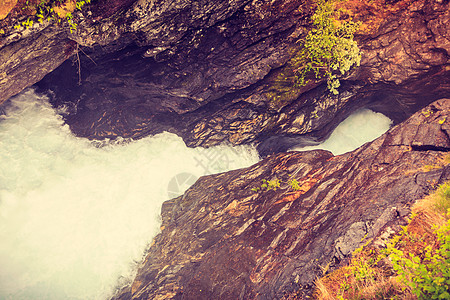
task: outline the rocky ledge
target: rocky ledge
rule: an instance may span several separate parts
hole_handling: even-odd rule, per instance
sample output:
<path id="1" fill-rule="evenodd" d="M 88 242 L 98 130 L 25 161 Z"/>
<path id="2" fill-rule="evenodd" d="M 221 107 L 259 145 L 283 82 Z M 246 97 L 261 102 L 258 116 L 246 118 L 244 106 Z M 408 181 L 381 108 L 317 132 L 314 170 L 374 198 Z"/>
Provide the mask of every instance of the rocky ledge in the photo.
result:
<path id="1" fill-rule="evenodd" d="M 200 178 L 184 195 L 164 203 L 162 209 L 162 231 L 154 240 L 132 284 L 121 291 L 114 299 L 306 299 L 311 295 L 314 280 L 323 273 L 322 267 L 329 266 L 330 270 L 344 263 L 356 248 L 368 242 L 382 244 L 387 233 L 396 232 L 409 214 L 411 205 L 450 178 L 450 167 L 443 162 L 450 148 L 450 99 L 441 99 L 420 111 L 403 123 L 394 127 L 378 139 L 344 155 L 335 156 L 326 151 L 293 152 L 270 156 L 252 167 Z M 263 180 L 269 183 L 269 188 L 264 188 Z"/>
<path id="2" fill-rule="evenodd" d="M 181 136 L 189 146 L 211 146 L 225 141 L 232 144 L 257 143 L 263 155 L 282 151 L 305 140 L 323 139 L 334 127 L 354 110 L 365 107 L 384 113 L 396 122 L 402 121 L 419 109 L 437 99 L 450 96 L 449 56 L 450 50 L 449 1 L 435 0 L 376 0 L 368 2 L 361 0 L 336 1 L 336 9 L 342 8 L 339 22 L 360 21 L 361 25 L 355 37 L 362 51 L 361 66 L 342 77 L 339 96 L 328 93 L 323 79 L 313 79 L 304 87 L 296 88 L 292 64 L 307 33 L 312 27 L 311 17 L 316 9 L 317 1 L 284 0 L 189 1 L 139 0 L 116 1 L 98 0 L 73 14 L 73 20 L 77 25 L 75 30 L 65 22 L 36 22 L 29 29 L 5 30 L 0 39 L 0 103 L 38 80 L 42 90 L 53 90 L 53 105 L 65 108 L 66 121 L 77 135 L 97 139 L 121 137 L 138 138 L 163 131 L 173 132 Z"/>

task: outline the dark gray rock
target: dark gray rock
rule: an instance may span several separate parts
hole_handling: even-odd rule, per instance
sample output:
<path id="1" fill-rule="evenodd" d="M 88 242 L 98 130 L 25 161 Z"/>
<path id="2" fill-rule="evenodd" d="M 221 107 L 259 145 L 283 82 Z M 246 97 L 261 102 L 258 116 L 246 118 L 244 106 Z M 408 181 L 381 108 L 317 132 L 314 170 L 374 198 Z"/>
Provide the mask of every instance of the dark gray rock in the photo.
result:
<path id="1" fill-rule="evenodd" d="M 324 139 L 338 123 L 356 109 L 367 107 L 386 114 L 397 123 L 434 100 L 449 96 L 450 88 L 448 62 L 449 54 L 449 1 L 398 1 L 386 3 L 355 1 L 345 4 L 353 18 L 362 22 L 362 28 L 356 37 L 363 52 L 361 66 L 341 79 L 340 95 L 336 96 L 328 93 L 322 80 L 313 80 L 304 88 L 293 88 L 293 74 L 289 62 L 299 47 L 299 43 L 311 26 L 310 17 L 315 9 L 309 1 L 288 0 L 264 1 L 152 1 L 148 0 L 101 1 L 74 15 L 79 29 L 71 34 L 66 26 L 46 24 L 27 31 L 6 33 L 0 43 L 0 102 L 40 79 L 66 60 L 64 64 L 39 83 L 40 88 L 54 91 L 53 105 L 71 107 L 65 119 L 77 135 L 95 139 L 122 137 L 136 138 L 168 130 L 182 136 L 189 146 L 209 146 L 224 142 L 235 144 L 256 142 L 264 155 L 281 151 L 293 144 Z M 278 136 L 275 143 L 266 140 Z"/>
<path id="2" fill-rule="evenodd" d="M 450 115 L 450 99 L 437 101 L 374 141 L 344 155 L 335 156 L 326 151 L 294 152 L 270 156 L 252 167 L 200 178 L 184 195 L 164 203 L 162 209 L 162 231 L 154 240 L 131 286 L 123 290 L 116 299 L 281 299 L 291 294 L 303 299 L 311 294 L 314 279 L 322 274 L 321 268 L 329 265 L 331 270 L 345 262 L 356 248 L 384 235 L 384 228 L 391 230 L 405 224 L 412 204 L 426 195 L 440 184 L 450 179 L 450 167 L 442 162 L 450 149 L 450 139 L 445 133 Z M 263 180 L 279 179 L 282 183 L 277 190 L 260 188 Z M 300 190 L 294 191 L 289 183 L 293 178 L 299 182 Z M 427 145 L 427 149 L 413 147 L 418 143 Z M 426 170 L 425 165 L 437 166 L 431 171 Z"/>

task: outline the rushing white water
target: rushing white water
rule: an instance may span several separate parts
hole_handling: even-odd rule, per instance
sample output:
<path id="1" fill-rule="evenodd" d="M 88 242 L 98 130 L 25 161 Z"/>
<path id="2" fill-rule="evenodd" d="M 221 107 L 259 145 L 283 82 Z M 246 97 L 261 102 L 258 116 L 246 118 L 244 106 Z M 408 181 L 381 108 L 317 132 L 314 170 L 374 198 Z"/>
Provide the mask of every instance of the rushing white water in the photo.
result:
<path id="1" fill-rule="evenodd" d="M 45 99 L 29 90 L 14 98 L 6 110 L 6 115 L 0 116 L 0 299 L 104 299 L 111 295 L 118 283 L 132 276 L 137 261 L 141 259 L 147 244 L 159 230 L 159 215 L 161 202 L 179 194 L 198 177 L 207 173 L 213 173 L 248 166 L 259 160 L 255 148 L 222 146 L 209 149 L 188 149 L 179 137 L 166 133 L 123 144 L 111 144 L 101 147 L 83 139 L 74 137 Z"/>
<path id="2" fill-rule="evenodd" d="M 259 160 L 255 149 L 251 147 L 233 147 L 222 146 L 209 149 L 188 149 L 179 137 L 166 133 L 136 141 L 118 144 L 110 143 L 101 147 L 85 139 L 74 137 L 68 128 L 43 97 L 37 96 L 31 89 L 11 100 L 5 115 L 0 116 L 0 299 L 104 299 L 110 297 L 116 287 L 133 276 L 137 262 L 141 259 L 147 244 L 159 230 L 159 215 L 161 203 L 165 200 L 179 195 L 201 175 L 249 166 Z M 338 154 L 355 149 L 364 143 L 377 137 L 389 128 L 391 121 L 383 115 L 363 110 L 351 116 L 339 125 L 327 141 L 320 145 L 301 149 L 324 148 Z"/>
<path id="3" fill-rule="evenodd" d="M 387 117 L 381 113 L 377 113 L 367 109 L 363 109 L 354 113 L 338 125 L 328 139 L 322 143 L 317 145 L 304 147 L 295 147 L 289 150 L 294 151 L 304 151 L 318 149 L 323 149 L 331 151 L 335 155 L 339 155 L 353 150 L 361 146 L 365 143 L 373 140 L 377 138 L 387 131 L 392 126 L 392 121 Z"/>

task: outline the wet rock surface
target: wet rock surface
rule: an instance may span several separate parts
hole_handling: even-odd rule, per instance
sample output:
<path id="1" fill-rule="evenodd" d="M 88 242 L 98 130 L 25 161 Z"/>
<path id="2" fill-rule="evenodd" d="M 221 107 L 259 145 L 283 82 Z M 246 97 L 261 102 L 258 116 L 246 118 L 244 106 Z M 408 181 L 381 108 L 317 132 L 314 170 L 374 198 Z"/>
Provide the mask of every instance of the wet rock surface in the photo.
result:
<path id="1" fill-rule="evenodd" d="M 188 1 L 175 2 L 170 5 L 159 2 L 148 4 L 136 4 L 133 10 L 129 12 L 129 26 L 137 30 L 133 34 L 134 42 L 127 46 L 126 41 L 119 41 L 119 45 L 105 49 L 98 47 L 84 50 L 89 57 L 80 53 L 81 65 L 81 85 L 78 86 L 78 66 L 69 61 L 41 82 L 39 86 L 55 91 L 55 106 L 68 106 L 73 108 L 66 120 L 77 135 L 93 138 L 100 138 L 121 136 L 137 138 L 167 130 L 183 136 L 188 144 L 209 146 L 227 140 L 235 145 L 253 141 L 255 137 L 271 119 L 277 118 L 275 111 L 268 112 L 266 103 L 250 104 L 242 101 L 242 92 L 252 95 L 251 86 L 264 78 L 274 68 L 280 67 L 288 58 L 288 53 L 294 40 L 291 36 L 298 26 L 307 24 L 306 17 L 312 10 L 306 8 L 304 14 L 297 11 L 301 1 L 274 1 L 268 4 L 258 1 L 249 1 L 192 3 Z"/>
<path id="2" fill-rule="evenodd" d="M 311 295 L 314 280 L 323 273 L 321 268 L 329 265 L 331 270 L 343 263 L 356 248 L 380 236 L 386 228 L 399 230 L 399 225 L 405 224 L 412 204 L 426 195 L 440 184 L 450 179 L 450 168 L 443 160 L 450 149 L 449 123 L 450 99 L 442 99 L 425 108 L 403 123 L 394 127 L 380 138 L 344 155 L 335 156 L 326 151 L 293 152 L 270 156 L 252 167 L 200 178 L 184 195 L 164 203 L 162 209 L 162 231 L 154 240 L 131 286 L 124 289 L 115 299 L 279 299 L 293 296 L 304 299 Z M 281 183 L 277 190 L 262 188 L 262 180 Z M 293 189 L 293 178 L 298 182 L 299 190 Z"/>
<path id="3" fill-rule="evenodd" d="M 45 23 L 24 31 L 5 34 L 0 43 L 0 102 L 39 80 L 62 63 L 67 61 L 38 84 L 43 91 L 53 90 L 53 105 L 66 108 L 66 121 L 77 135 L 96 139 L 122 137 L 138 138 L 163 131 L 170 131 L 182 136 L 189 146 L 209 146 L 224 142 L 236 144 L 257 142 L 263 155 L 282 151 L 295 144 L 311 142 L 325 138 L 337 124 L 357 108 L 367 107 L 386 114 L 397 123 L 434 100 L 449 96 L 450 87 L 448 62 L 450 47 L 449 2 L 417 0 L 387 1 L 378 0 L 367 3 L 357 0 L 345 1 L 345 10 L 353 19 L 362 23 L 357 39 L 363 54 L 361 66 L 341 79 L 340 95 L 329 94 L 323 82 L 314 81 L 302 88 L 294 88 L 289 63 L 311 26 L 310 16 L 314 13 L 314 2 L 293 0 L 259 1 L 153 1 L 147 0 L 114 2 L 99 1 L 85 11 L 76 13 L 77 31 L 70 33 L 68 27 Z"/>

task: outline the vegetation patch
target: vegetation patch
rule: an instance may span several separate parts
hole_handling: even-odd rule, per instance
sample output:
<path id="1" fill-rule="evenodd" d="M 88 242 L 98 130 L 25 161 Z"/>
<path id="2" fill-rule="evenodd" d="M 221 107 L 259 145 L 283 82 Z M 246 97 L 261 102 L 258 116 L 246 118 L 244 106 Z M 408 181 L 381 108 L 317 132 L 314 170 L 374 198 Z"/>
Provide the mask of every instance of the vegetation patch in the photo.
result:
<path id="1" fill-rule="evenodd" d="M 389 244 L 385 251 L 392 263 L 393 270 L 398 274 L 399 281 L 410 289 L 412 293 L 419 299 L 450 299 L 450 219 L 445 224 L 435 231 L 435 235 L 423 236 L 407 228 Z"/>
<path id="2" fill-rule="evenodd" d="M 0 32 L 2 35 L 9 30 L 8 26 L 18 30 L 31 28 L 35 23 L 55 22 L 61 25 L 67 24 L 71 33 L 75 31 L 77 26 L 73 19 L 72 13 L 77 10 L 81 10 L 85 5 L 91 3 L 91 0 L 81 0 L 77 1 L 73 0 L 20 0 L 15 2 L 15 6 L 9 8 L 8 13 L 10 17 L 9 20 L 2 20 Z M 6 4 L 2 4 L 0 8 L 6 8 Z"/>
<path id="3" fill-rule="evenodd" d="M 440 186 L 436 192 L 415 204 L 413 208 L 413 214 L 407 226 L 402 227 L 402 231 L 391 239 L 385 248 L 381 249 L 368 245 L 355 251 L 349 265 L 341 268 L 316 281 L 315 299 L 337 299 L 450 299 L 450 182 Z"/>
<path id="4" fill-rule="evenodd" d="M 397 296 L 399 300 L 407 298 L 408 291 L 402 291 L 403 286 L 391 277 L 392 273 L 390 269 L 377 264 L 380 253 L 376 249 L 368 248 L 364 248 L 356 250 L 348 266 L 343 267 L 324 277 L 316 281 L 315 299 L 322 299 L 326 300 L 337 299 L 341 300 L 346 299 L 395 299 Z"/>
<path id="5" fill-rule="evenodd" d="M 298 191 L 302 188 L 301 187 L 299 183 L 295 178 L 291 178 L 286 182 L 284 182 L 279 179 L 275 177 L 276 178 L 274 178 L 270 180 L 263 179 L 261 185 L 261 186 L 250 189 L 255 192 L 264 191 L 268 191 L 273 190 L 275 191 L 282 186 L 280 185 L 282 184 L 284 185 L 283 189 L 287 188 L 294 191 Z"/>
<path id="6" fill-rule="evenodd" d="M 354 66 L 359 66 L 361 58 L 361 52 L 354 38 L 354 34 L 361 23 L 353 21 L 347 14 L 343 16 L 342 9 L 335 9 L 334 1 L 316 0 L 316 9 L 311 18 L 312 24 L 311 30 L 307 33 L 306 37 L 298 42 L 299 46 L 292 50 L 292 57 L 287 63 L 286 67 L 279 71 L 270 90 L 266 95 L 267 97 L 280 106 L 282 106 L 298 97 L 303 92 L 303 88 L 309 83 L 317 80 L 326 79 L 328 88 L 333 94 L 338 94 L 338 88 L 340 84 L 338 77 L 344 75 Z"/>
<path id="7" fill-rule="evenodd" d="M 296 85 L 303 86 L 308 83 L 308 78 L 313 77 L 317 79 L 326 78 L 329 90 L 334 94 L 338 94 L 337 88 L 340 84 L 338 78 L 338 74 L 343 75 L 354 65 L 359 66 L 361 58 L 361 53 L 356 41 L 354 39 L 354 34 L 360 25 L 350 20 L 343 21 L 339 19 L 339 11 L 335 11 L 333 1 L 317 0 L 317 8 L 315 13 L 312 17 L 313 28 L 308 33 L 303 42 L 302 48 L 292 62 L 295 66 L 294 72 L 296 73 Z"/>

